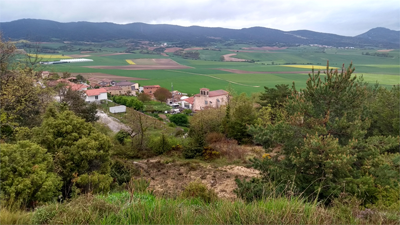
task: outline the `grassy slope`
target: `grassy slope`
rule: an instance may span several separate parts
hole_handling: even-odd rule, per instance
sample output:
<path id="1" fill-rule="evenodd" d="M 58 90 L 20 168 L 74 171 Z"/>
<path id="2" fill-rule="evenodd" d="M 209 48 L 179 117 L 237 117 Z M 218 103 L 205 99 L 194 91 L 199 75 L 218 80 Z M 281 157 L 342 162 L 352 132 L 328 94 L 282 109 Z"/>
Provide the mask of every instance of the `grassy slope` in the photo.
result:
<path id="1" fill-rule="evenodd" d="M 0 223 L 5 224 L 13 223 L 18 224 L 378 224 L 382 223 L 389 224 L 396 224 L 396 216 L 390 219 L 389 214 L 372 216 L 367 219 L 360 219 L 350 213 L 353 209 L 347 206 L 326 208 L 318 204 L 307 203 L 303 199 L 296 197 L 286 198 L 282 197 L 270 198 L 257 202 L 247 204 L 241 201 L 233 202 L 222 200 L 207 204 L 198 199 L 164 198 L 156 198 L 152 195 L 135 193 L 132 197 L 129 192 L 120 192 L 108 195 L 86 196 L 81 196 L 69 202 L 61 204 L 57 203 L 51 203 L 32 212 L 12 212 L 2 209 L 0 213 Z"/>

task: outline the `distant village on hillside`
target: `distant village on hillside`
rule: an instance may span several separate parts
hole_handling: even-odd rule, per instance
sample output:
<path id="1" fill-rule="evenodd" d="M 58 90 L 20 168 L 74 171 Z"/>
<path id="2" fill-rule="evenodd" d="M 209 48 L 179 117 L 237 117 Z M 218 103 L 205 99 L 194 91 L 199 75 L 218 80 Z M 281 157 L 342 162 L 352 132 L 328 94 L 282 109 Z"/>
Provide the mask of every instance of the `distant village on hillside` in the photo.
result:
<path id="1" fill-rule="evenodd" d="M 79 91 L 84 93 L 86 103 L 87 102 L 94 102 L 99 103 L 105 101 L 110 101 L 109 98 L 113 96 L 137 96 L 141 93 L 147 95 L 152 100 L 156 100 L 154 93 L 160 88 L 160 85 L 155 85 L 139 86 L 139 84 L 128 81 L 115 81 L 107 78 L 91 77 L 86 79 L 79 75 L 76 77 L 71 76 L 65 78 L 49 79 L 55 75 L 47 71 L 42 71 L 38 77 L 38 83 L 45 88 L 46 86 L 55 87 L 58 85 L 63 86 L 74 91 Z M 213 90 L 211 91 L 207 88 L 200 88 L 199 93 L 189 97 L 187 93 L 182 93 L 177 90 L 171 90 L 170 92 L 172 97 L 163 102 L 172 107 L 171 111 L 166 113 L 177 113 L 187 109 L 194 111 L 199 111 L 210 107 L 217 108 L 228 103 L 229 93 L 224 90 Z M 60 96 L 56 96 L 56 100 L 60 100 Z"/>

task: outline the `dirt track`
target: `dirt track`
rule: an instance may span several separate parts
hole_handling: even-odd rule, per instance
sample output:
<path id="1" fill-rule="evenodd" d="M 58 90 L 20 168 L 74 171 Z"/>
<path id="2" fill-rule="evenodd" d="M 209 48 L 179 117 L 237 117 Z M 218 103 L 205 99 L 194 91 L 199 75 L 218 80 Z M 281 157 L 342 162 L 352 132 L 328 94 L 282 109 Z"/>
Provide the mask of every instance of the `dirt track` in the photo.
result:
<path id="1" fill-rule="evenodd" d="M 259 171 L 252 169 L 233 165 L 221 167 L 216 167 L 208 165 L 202 165 L 198 163 L 184 162 L 164 162 L 159 159 L 140 161 L 138 163 L 134 163 L 138 168 L 142 170 L 142 176 L 145 178 L 150 179 L 150 189 L 154 190 L 155 194 L 160 196 L 164 195 L 169 196 L 173 196 L 181 193 L 186 185 L 190 182 L 199 180 L 217 193 L 219 197 L 229 199 L 235 199 L 236 195 L 233 191 L 237 186 L 235 182 L 235 178 L 241 179 L 255 177 L 259 176 Z"/>
<path id="2" fill-rule="evenodd" d="M 127 131 L 131 130 L 130 128 L 116 119 L 117 118 L 110 117 L 105 113 L 102 111 L 98 111 L 96 115 L 99 116 L 99 121 L 102 123 L 106 124 L 112 131 L 116 133 L 121 130 L 125 130 Z"/>

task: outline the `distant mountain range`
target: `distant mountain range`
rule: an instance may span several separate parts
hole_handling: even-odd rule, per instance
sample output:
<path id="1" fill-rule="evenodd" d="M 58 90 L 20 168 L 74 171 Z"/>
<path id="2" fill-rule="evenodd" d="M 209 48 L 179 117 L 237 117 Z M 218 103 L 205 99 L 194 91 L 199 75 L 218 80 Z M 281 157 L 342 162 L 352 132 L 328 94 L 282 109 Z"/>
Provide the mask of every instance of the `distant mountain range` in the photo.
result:
<path id="1" fill-rule="evenodd" d="M 23 39 L 33 41 L 51 41 L 55 39 L 66 41 L 89 41 L 96 42 L 123 39 L 129 39 L 154 41 L 177 42 L 200 46 L 205 46 L 220 40 L 224 41 L 233 40 L 237 43 L 251 43 L 257 45 L 280 46 L 293 46 L 303 44 L 313 44 L 326 45 L 338 47 L 369 47 L 392 48 L 400 48 L 400 31 L 396 31 L 384 28 L 374 28 L 365 33 L 353 37 L 310 31 L 308 30 L 286 31 L 261 27 L 256 27 L 239 29 L 213 28 L 196 26 L 186 27 L 162 24 L 158 25 L 154 25 L 142 23 L 132 23 L 123 25 L 111 23 L 76 22 L 64 23 L 46 20 L 29 19 L 16 20 L 16 21 L 0 23 L 0 30 L 4 38 L 19 39 Z"/>

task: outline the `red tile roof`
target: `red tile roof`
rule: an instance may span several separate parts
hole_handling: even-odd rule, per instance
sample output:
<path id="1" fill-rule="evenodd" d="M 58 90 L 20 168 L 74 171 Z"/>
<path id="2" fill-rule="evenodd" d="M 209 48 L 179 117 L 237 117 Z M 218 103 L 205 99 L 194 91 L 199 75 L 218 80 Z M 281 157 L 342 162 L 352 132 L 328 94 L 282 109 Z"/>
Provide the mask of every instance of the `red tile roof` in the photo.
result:
<path id="1" fill-rule="evenodd" d="M 183 100 L 189 103 L 189 104 L 193 104 L 194 102 L 194 96 L 190 97 Z"/>
<path id="2" fill-rule="evenodd" d="M 214 97 L 224 95 L 228 95 L 228 92 L 224 90 L 216 90 L 214 91 L 210 91 L 209 93 L 209 97 Z"/>
<path id="3" fill-rule="evenodd" d="M 107 93 L 107 91 L 103 88 L 99 88 L 101 89 L 95 89 L 87 90 L 86 93 L 87 96 L 93 96 L 100 95 L 102 93 Z"/>
<path id="4" fill-rule="evenodd" d="M 72 90 L 77 91 L 81 90 L 88 87 L 88 85 L 84 84 L 76 84 L 73 83 L 69 84 L 69 86 Z"/>
<path id="5" fill-rule="evenodd" d="M 160 88 L 160 85 L 150 85 L 148 86 L 143 86 L 143 88 Z"/>

